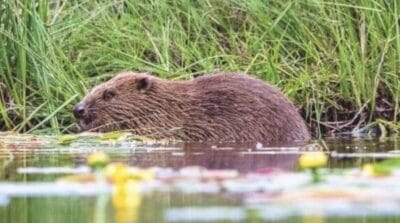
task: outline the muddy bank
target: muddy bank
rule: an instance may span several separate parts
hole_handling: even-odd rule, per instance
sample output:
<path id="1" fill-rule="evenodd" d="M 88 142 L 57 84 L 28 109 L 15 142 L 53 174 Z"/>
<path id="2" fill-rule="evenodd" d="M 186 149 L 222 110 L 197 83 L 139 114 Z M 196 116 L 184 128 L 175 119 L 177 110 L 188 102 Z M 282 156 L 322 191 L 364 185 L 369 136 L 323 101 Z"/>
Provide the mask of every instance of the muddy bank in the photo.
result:
<path id="1" fill-rule="evenodd" d="M 345 134 L 356 137 L 361 136 L 377 136 L 400 133 L 400 123 L 397 121 L 400 120 L 400 115 L 398 106 L 393 98 L 389 97 L 388 95 L 382 94 L 377 98 L 374 109 L 371 108 L 371 103 L 365 103 L 360 108 L 350 101 L 342 100 L 341 99 L 336 101 L 336 106 L 331 105 L 325 109 L 325 111 L 320 114 L 321 118 L 317 119 L 318 115 L 315 110 L 307 110 L 304 106 L 301 110 L 303 118 L 305 118 L 312 133 L 313 137 L 326 136 L 335 136 Z"/>

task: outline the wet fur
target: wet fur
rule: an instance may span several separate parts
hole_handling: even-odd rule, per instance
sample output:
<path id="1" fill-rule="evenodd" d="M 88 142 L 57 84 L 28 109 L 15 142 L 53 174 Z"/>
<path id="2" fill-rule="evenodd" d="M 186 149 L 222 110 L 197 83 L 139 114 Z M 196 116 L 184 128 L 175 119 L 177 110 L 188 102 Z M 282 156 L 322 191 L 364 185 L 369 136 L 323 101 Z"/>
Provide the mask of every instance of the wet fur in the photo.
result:
<path id="1" fill-rule="evenodd" d="M 287 142 L 297 140 L 308 140 L 310 136 L 306 126 L 294 105 L 276 88 L 248 75 L 240 74 L 220 73 L 185 81 L 173 81 L 160 79 L 149 74 L 129 72 L 123 72 L 108 81 L 93 88 L 83 101 L 88 107 L 89 114 L 86 120 L 78 120 L 82 130 L 98 131 L 103 132 L 115 130 L 129 130 L 135 134 L 149 136 L 157 139 L 162 138 L 172 138 L 187 141 L 212 141 L 216 142 L 239 141 Z M 104 100 L 104 91 L 113 92 L 113 97 L 108 101 Z"/>

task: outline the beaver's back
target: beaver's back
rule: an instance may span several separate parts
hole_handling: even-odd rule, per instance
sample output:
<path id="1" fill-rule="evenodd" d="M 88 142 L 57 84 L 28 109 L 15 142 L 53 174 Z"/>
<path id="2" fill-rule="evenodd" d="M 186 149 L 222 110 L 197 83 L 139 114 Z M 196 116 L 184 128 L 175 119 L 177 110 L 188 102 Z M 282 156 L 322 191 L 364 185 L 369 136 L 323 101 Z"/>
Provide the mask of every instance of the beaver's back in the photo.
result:
<path id="1" fill-rule="evenodd" d="M 108 81 L 93 88 L 74 109 L 74 114 L 82 131 L 96 131 L 103 132 L 119 130 L 127 130 L 138 135 L 143 135 L 157 139 L 173 138 L 188 141 L 200 141 L 223 142 L 233 141 L 240 142 L 253 142 L 258 141 L 270 143 L 289 142 L 295 140 L 308 140 L 310 136 L 305 124 L 294 105 L 276 88 L 248 75 L 238 74 L 216 74 L 185 81 L 174 81 L 161 79 L 145 73 L 128 72 L 120 73 Z"/>
<path id="2" fill-rule="evenodd" d="M 200 77 L 191 81 L 191 102 L 188 110 L 190 114 L 188 119 L 184 128 L 185 134 L 188 140 L 197 141 L 252 141 L 275 142 L 286 142 L 296 140 L 306 140 L 310 138 L 306 125 L 293 104 L 276 88 L 248 75 L 220 73 L 212 75 Z"/>

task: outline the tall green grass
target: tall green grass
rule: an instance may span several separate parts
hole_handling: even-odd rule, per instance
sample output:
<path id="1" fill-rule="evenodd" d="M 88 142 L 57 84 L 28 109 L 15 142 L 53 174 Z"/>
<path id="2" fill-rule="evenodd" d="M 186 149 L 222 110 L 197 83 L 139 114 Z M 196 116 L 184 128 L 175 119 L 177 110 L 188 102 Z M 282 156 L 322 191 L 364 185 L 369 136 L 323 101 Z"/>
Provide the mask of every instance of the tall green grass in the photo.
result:
<path id="1" fill-rule="evenodd" d="M 242 71 L 250 73 L 277 85 L 304 110 L 304 115 L 317 134 L 322 129 L 318 124 L 325 121 L 336 121 L 336 113 L 340 120 L 341 111 L 354 111 L 353 115 L 361 108 L 366 107 L 369 116 L 366 122 L 372 122 L 379 118 L 390 120 L 393 126 L 398 128 L 400 88 L 400 34 L 399 21 L 400 5 L 397 1 L 339 0 L 328 1 L 316 0 L 305 1 L 221 0 L 210 1 L 176 0 L 119 0 L 73 1 L 43 0 L 31 1 L 16 0 L 0 2 L 0 80 L 4 85 L 0 101 L 1 129 L 24 131 L 37 130 L 70 131 L 73 121 L 70 111 L 72 106 L 84 93 L 87 88 L 108 77 L 114 72 L 125 69 L 149 71 L 166 78 L 185 78 L 217 71 Z M 377 108 L 390 110 L 385 117 L 380 117 Z"/>
<path id="2" fill-rule="evenodd" d="M 69 59 L 66 53 L 57 42 L 50 32 L 52 24 L 48 21 L 50 13 L 49 3 L 45 0 L 37 1 L 1 1 L 0 10 L 0 74 L 2 85 L 0 104 L 0 110 L 2 129 L 20 131 L 27 131 L 41 128 L 54 132 L 58 132 L 71 123 L 70 112 L 65 109 L 81 92 L 79 86 L 84 80 Z"/>

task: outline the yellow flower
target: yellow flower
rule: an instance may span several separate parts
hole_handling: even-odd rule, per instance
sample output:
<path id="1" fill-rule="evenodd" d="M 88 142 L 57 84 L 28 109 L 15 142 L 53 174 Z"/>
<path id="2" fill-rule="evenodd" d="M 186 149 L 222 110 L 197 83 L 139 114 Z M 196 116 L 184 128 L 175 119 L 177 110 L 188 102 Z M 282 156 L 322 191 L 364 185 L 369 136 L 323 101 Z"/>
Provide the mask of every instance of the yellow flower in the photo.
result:
<path id="1" fill-rule="evenodd" d="M 126 183 L 126 182 L 129 178 L 129 167 L 126 165 L 122 163 L 111 163 L 113 164 L 109 164 L 105 169 L 105 174 L 107 178 L 112 179 L 115 185 L 116 184 Z"/>
<path id="2" fill-rule="evenodd" d="M 142 199 L 140 191 L 140 183 L 136 181 L 129 180 L 127 181 L 118 183 L 115 185 L 113 197 L 113 203 L 116 213 L 116 223 L 136 223 L 138 219 Z"/>
<path id="3" fill-rule="evenodd" d="M 299 163 L 301 168 L 316 168 L 325 166 L 327 164 L 327 160 L 328 158 L 325 153 L 321 152 L 309 152 L 301 155 L 299 159 Z"/>
<path id="4" fill-rule="evenodd" d="M 372 164 L 365 164 L 362 169 L 362 173 L 365 175 L 370 176 L 387 176 L 391 174 L 391 171 L 383 166 L 376 165 Z"/>
<path id="5" fill-rule="evenodd" d="M 155 174 L 154 171 L 138 168 L 134 167 L 130 167 L 124 164 L 120 163 L 113 163 L 108 165 L 105 169 L 105 174 L 107 178 L 112 179 L 112 180 L 115 184 L 128 181 L 129 180 L 137 181 L 138 182 L 151 180 L 155 178 Z"/>
<path id="6" fill-rule="evenodd" d="M 95 168 L 102 168 L 108 164 L 109 162 L 109 157 L 106 153 L 102 152 L 95 152 L 87 157 L 87 163 L 90 167 Z"/>

